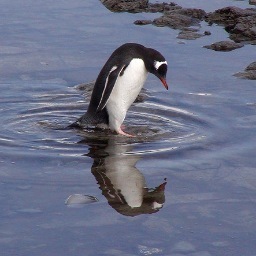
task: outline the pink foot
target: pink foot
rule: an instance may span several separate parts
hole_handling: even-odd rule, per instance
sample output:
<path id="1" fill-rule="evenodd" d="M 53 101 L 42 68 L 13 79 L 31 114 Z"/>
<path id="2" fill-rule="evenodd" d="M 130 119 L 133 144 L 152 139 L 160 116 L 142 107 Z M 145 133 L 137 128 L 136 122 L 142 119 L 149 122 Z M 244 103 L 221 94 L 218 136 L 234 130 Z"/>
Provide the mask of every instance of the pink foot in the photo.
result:
<path id="1" fill-rule="evenodd" d="M 121 126 L 117 132 L 118 134 L 123 135 L 129 137 L 136 137 L 136 136 L 129 134 L 125 132 L 121 129 Z"/>

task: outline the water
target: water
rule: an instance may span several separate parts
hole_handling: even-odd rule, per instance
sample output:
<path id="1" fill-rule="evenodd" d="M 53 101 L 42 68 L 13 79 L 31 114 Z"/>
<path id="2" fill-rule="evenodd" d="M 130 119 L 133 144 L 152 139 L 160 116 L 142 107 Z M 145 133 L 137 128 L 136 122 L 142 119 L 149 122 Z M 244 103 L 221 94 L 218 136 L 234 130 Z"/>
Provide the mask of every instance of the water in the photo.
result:
<path id="1" fill-rule="evenodd" d="M 150 26 L 140 27 L 132 24 L 134 20 L 155 17 L 159 14 L 112 14 L 97 1 L 53 2 L 22 1 L 4 1 L 1 8 L 0 83 L 1 89 L 0 114 L 0 200 L 1 204 L 0 221 L 0 245 L 1 255 L 181 255 L 255 255 L 256 209 L 256 185 L 255 134 L 256 122 L 255 81 L 242 80 L 231 76 L 256 60 L 255 47 L 249 45 L 231 52 L 213 52 L 201 46 L 228 38 L 223 28 L 202 23 L 201 31 L 210 30 L 213 35 L 182 43 L 176 38 L 178 31 Z M 129 41 L 135 41 L 155 48 L 161 51 L 169 63 L 168 79 L 169 91 L 165 90 L 158 79 L 149 75 L 141 102 L 131 108 L 125 121 L 126 131 L 137 134 L 137 138 L 126 138 L 97 131 L 79 131 L 63 129 L 86 110 L 93 81 L 110 53 L 121 44 Z M 191 1 L 190 4 L 210 11 L 225 5 L 248 6 L 246 1 Z M 64 204 L 70 195 L 77 196 L 79 208 Z M 84 90 L 75 85 L 89 83 Z M 177 2 L 186 7 L 185 0 Z"/>

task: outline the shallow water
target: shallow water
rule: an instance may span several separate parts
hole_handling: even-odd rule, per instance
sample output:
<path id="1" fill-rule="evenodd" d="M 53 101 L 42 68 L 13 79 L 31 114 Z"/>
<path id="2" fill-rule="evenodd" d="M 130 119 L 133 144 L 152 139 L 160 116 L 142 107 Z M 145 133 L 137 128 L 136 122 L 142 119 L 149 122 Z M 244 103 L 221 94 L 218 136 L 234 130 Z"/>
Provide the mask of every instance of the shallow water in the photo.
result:
<path id="1" fill-rule="evenodd" d="M 236 78 L 231 75 L 242 70 L 256 58 L 255 47 L 249 45 L 231 52 L 215 52 L 202 48 L 203 45 L 226 39 L 228 35 L 223 28 L 202 23 L 201 32 L 208 30 L 213 34 L 193 41 L 182 41 L 176 38 L 178 31 L 150 26 L 133 26 L 133 20 L 155 17 L 159 14 L 113 14 L 97 1 L 28 1 L 4 1 L 1 8 L 0 79 L 1 96 L 0 105 L 0 191 L 1 210 L 0 215 L 0 255 L 188 255 L 254 255 L 256 248 L 255 242 L 256 222 L 256 172 L 255 145 L 256 119 L 255 82 Z M 129 41 L 135 41 L 155 48 L 162 52 L 169 64 L 168 78 L 169 92 L 165 89 L 155 77 L 149 76 L 140 102 L 133 105 L 125 121 L 126 131 L 138 135 L 134 138 L 127 138 L 100 131 L 80 131 L 64 129 L 86 110 L 93 81 L 110 53 L 121 44 Z M 246 1 L 190 1 L 190 5 L 210 11 L 226 5 L 249 7 Z M 66 201 L 72 195 L 77 196 L 74 201 L 77 207 Z M 83 91 L 77 84 L 87 83 Z M 185 1 L 178 1 L 180 5 L 187 6 Z"/>

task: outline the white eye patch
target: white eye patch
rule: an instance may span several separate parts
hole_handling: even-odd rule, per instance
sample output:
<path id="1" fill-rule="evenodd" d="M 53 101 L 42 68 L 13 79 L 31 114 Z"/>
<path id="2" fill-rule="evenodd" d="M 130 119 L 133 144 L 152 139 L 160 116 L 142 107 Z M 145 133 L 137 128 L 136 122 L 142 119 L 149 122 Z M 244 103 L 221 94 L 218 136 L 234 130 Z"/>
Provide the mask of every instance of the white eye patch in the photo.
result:
<path id="1" fill-rule="evenodd" d="M 157 71 L 162 64 L 166 64 L 167 66 L 167 61 L 154 61 L 154 66 Z"/>

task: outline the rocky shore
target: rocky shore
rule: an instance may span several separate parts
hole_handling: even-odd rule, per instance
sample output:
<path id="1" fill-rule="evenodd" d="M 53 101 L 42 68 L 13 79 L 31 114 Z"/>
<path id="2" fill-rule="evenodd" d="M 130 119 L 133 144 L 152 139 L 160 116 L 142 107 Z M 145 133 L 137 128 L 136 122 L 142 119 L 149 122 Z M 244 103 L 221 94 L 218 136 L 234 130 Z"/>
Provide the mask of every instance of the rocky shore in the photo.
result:
<path id="1" fill-rule="evenodd" d="M 234 74 L 234 76 L 245 79 L 256 80 L 256 62 L 254 62 L 252 63 L 246 67 L 244 71 L 242 72 L 241 72 Z"/>
<path id="2" fill-rule="evenodd" d="M 146 25 L 150 24 L 161 27 L 166 26 L 175 29 L 183 30 L 183 34 L 187 33 L 191 35 L 191 31 L 185 29 L 189 27 L 200 27 L 200 22 L 204 20 L 210 24 L 217 24 L 223 26 L 226 31 L 230 34 L 230 39 L 238 43 L 242 42 L 252 44 L 256 44 L 256 8 L 243 9 L 236 7 L 224 7 L 213 12 L 207 13 L 204 10 L 195 8 L 184 8 L 172 2 L 170 3 L 151 3 L 147 0 L 101 0 L 102 3 L 110 10 L 114 12 L 127 12 L 136 13 L 141 12 L 162 13 L 162 16 L 153 20 L 137 20 L 133 23 L 137 25 Z M 200 37 L 195 33 L 194 39 Z M 188 36 L 188 39 L 192 39 L 194 36 Z"/>
<path id="3" fill-rule="evenodd" d="M 236 7 L 224 7 L 226 8 L 219 9 L 212 13 L 207 14 L 206 21 L 210 23 L 215 23 L 224 26 L 225 30 L 229 33 L 229 38 L 236 42 L 243 42 L 252 44 L 256 45 L 256 9 L 254 8 L 247 9 L 243 9 Z"/>
<path id="4" fill-rule="evenodd" d="M 230 40 L 222 41 L 214 43 L 203 47 L 217 51 L 231 51 L 242 47 L 246 44 L 256 45 L 256 8 L 251 8 L 243 9 L 232 6 L 222 8 L 209 13 L 208 13 L 201 9 L 193 8 L 184 8 L 173 2 L 167 3 L 151 3 L 147 0 L 101 0 L 102 4 L 112 12 L 126 12 L 137 13 L 142 12 L 157 13 L 161 13 L 161 16 L 153 20 L 138 20 L 134 21 L 134 25 L 149 25 L 149 24 L 160 27 L 166 26 L 180 31 L 177 38 L 187 40 L 194 40 L 203 36 L 208 36 L 212 34 L 208 31 L 204 31 L 203 33 L 199 33 L 201 21 L 206 21 L 209 25 L 216 24 L 222 26 L 229 34 Z M 251 73 L 256 72 L 256 70 L 250 71 L 250 74 L 243 78 L 255 79 L 256 75 L 250 75 Z M 256 5 L 255 1 L 251 0 L 249 4 Z"/>

